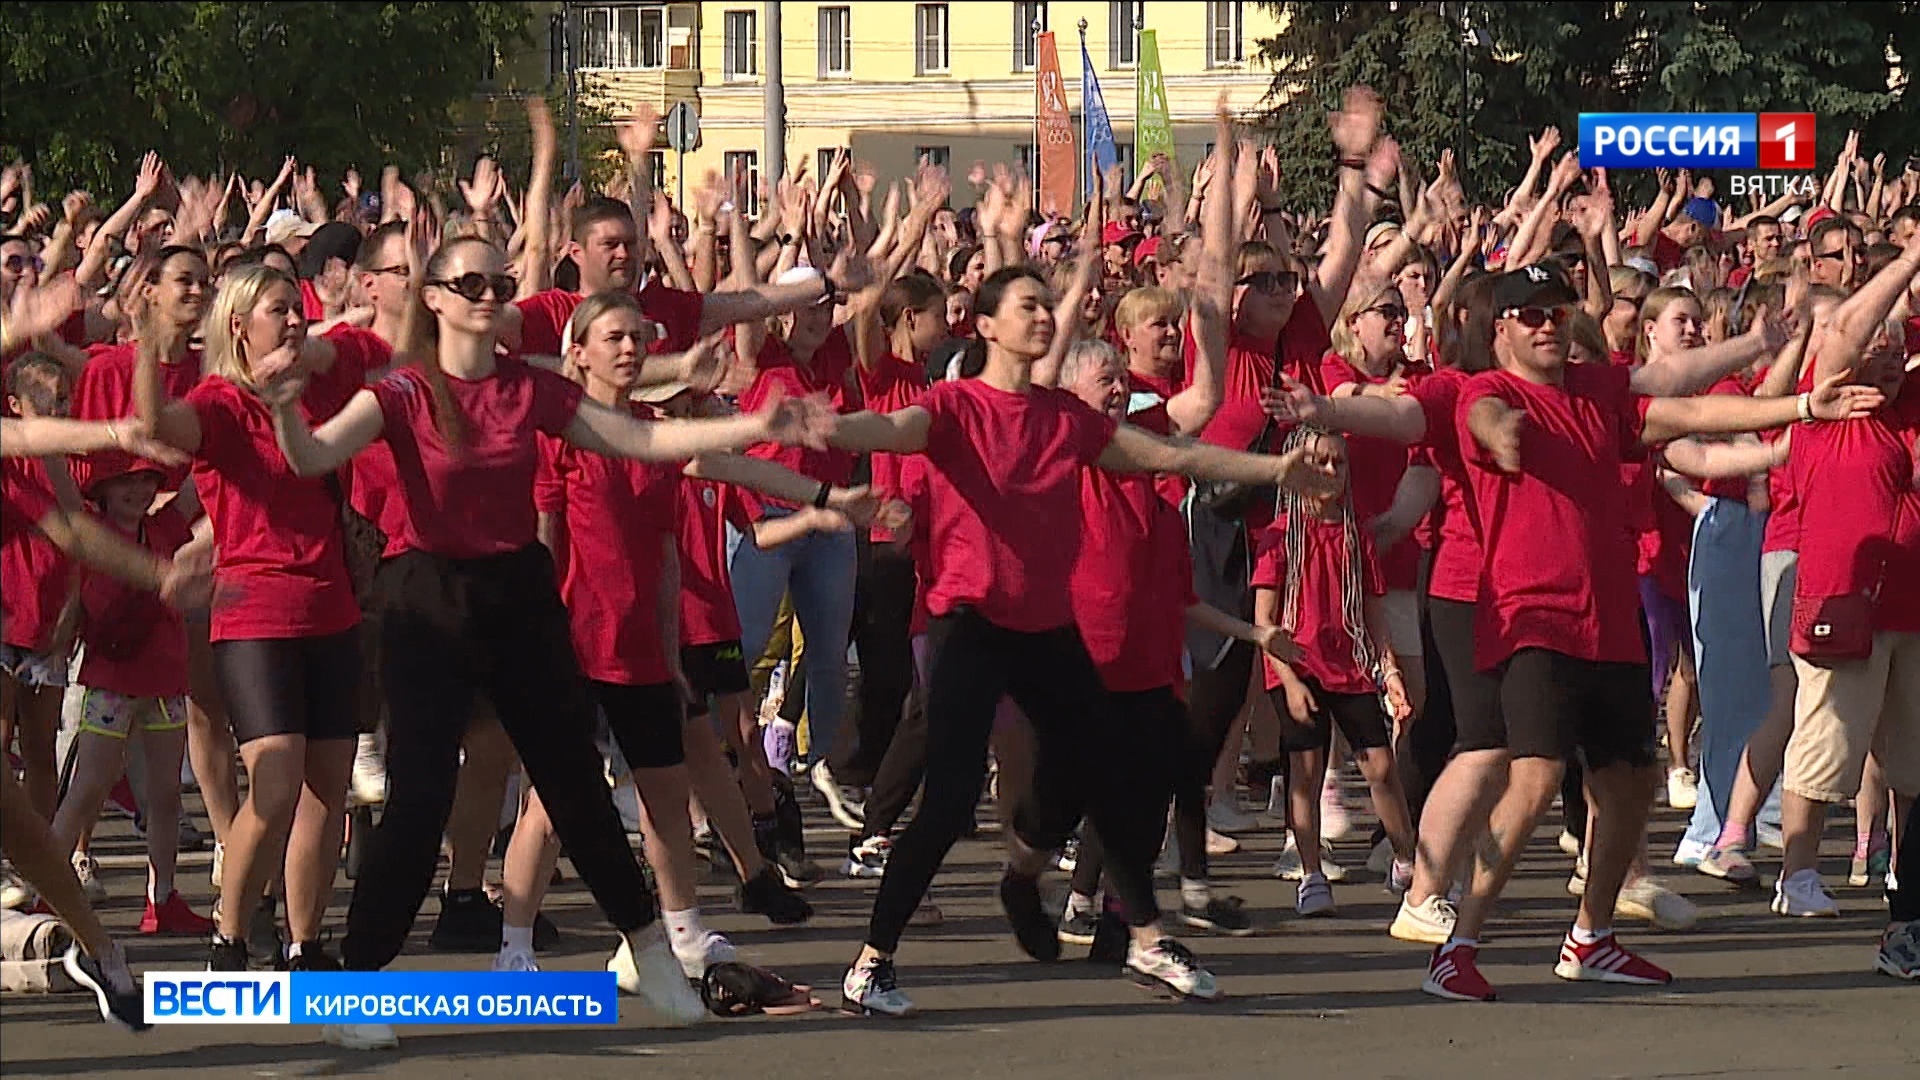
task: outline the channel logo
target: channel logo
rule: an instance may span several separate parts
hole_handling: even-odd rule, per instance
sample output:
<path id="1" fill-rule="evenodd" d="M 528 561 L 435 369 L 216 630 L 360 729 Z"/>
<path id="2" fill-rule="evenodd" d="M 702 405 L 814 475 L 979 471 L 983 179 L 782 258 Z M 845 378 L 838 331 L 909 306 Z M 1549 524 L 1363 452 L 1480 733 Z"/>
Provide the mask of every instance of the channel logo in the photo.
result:
<path id="1" fill-rule="evenodd" d="M 1814 168 L 1815 117 L 1812 113 L 1663 114 L 1582 113 L 1580 119 L 1580 160 L 1584 166 L 1620 169 L 1649 168 L 1806 170 Z"/>
<path id="2" fill-rule="evenodd" d="M 146 1020 L 156 1025 L 286 1025 L 349 1023 L 499 1025 L 503 1026 L 602 1025 L 618 1023 L 618 990 L 613 972 L 391 972 L 279 973 L 186 971 L 148 971 L 142 980 Z"/>

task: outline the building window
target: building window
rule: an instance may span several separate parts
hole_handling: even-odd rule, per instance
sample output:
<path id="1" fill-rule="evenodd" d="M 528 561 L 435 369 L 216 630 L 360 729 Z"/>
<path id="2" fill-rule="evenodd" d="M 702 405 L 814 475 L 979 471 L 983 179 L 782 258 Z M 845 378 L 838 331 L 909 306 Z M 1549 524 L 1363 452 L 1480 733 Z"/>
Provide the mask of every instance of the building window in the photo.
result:
<path id="1" fill-rule="evenodd" d="M 847 77 L 852 74 L 851 39 L 851 8 L 846 6 L 818 8 L 817 28 L 818 50 L 818 77 L 823 79 L 833 77 Z"/>
<path id="2" fill-rule="evenodd" d="M 567 73 L 567 44 L 566 19 L 564 15 L 555 14 L 550 17 L 547 56 L 547 73 L 549 85 Z"/>
<path id="3" fill-rule="evenodd" d="M 1144 24 L 1144 0 L 1116 0 L 1109 4 L 1109 66 L 1113 68 L 1131 68 L 1137 64 L 1139 52 L 1139 30 Z"/>
<path id="4" fill-rule="evenodd" d="M 948 169 L 950 161 L 950 146 L 917 146 L 914 150 L 914 161 L 916 165 L 924 159 L 927 164 L 943 169 Z"/>
<path id="5" fill-rule="evenodd" d="M 1030 143 L 1020 145 L 1017 149 L 1018 163 L 1021 173 L 1030 178 L 1037 178 L 1037 156 L 1035 144 Z"/>
<path id="6" fill-rule="evenodd" d="M 923 3 L 916 5 L 916 71 L 917 75 L 944 74 L 949 71 L 949 5 L 945 3 Z"/>
<path id="7" fill-rule="evenodd" d="M 757 13 L 753 11 L 726 11 L 724 15 L 724 77 L 729 80 L 747 79 L 757 75 Z"/>
<path id="8" fill-rule="evenodd" d="M 724 175 L 735 187 L 735 200 L 738 207 L 749 217 L 757 216 L 759 209 L 759 190 L 758 153 L 754 151 L 729 151 L 724 154 Z M 739 188 L 744 183 L 744 192 Z"/>
<path id="9" fill-rule="evenodd" d="M 1116 163 L 1121 173 L 1121 190 L 1114 195 L 1124 195 L 1131 186 L 1136 173 L 1135 167 L 1134 146 L 1129 142 L 1116 144 Z"/>
<path id="10" fill-rule="evenodd" d="M 579 12 L 582 38 L 582 67 L 608 69 L 663 68 L 666 63 L 666 13 L 663 5 L 620 5 L 581 8 Z"/>
<path id="11" fill-rule="evenodd" d="M 666 152 L 662 150 L 652 150 L 648 152 L 649 181 L 654 191 L 663 191 L 667 186 Z"/>
<path id="12" fill-rule="evenodd" d="M 1241 63 L 1245 60 L 1243 26 L 1243 3 L 1236 0 L 1228 2 L 1211 2 L 1207 3 L 1208 33 L 1208 65 L 1217 67 Z"/>
<path id="13" fill-rule="evenodd" d="M 837 155 L 844 152 L 850 154 L 850 148 L 839 146 L 816 147 L 816 168 L 814 180 L 821 183 L 831 170 Z"/>
<path id="14" fill-rule="evenodd" d="M 1033 71 L 1038 65 L 1037 33 L 1048 30 L 1048 4 L 1044 2 L 1015 2 L 1013 6 L 1013 52 L 1012 69 L 1017 72 Z"/>

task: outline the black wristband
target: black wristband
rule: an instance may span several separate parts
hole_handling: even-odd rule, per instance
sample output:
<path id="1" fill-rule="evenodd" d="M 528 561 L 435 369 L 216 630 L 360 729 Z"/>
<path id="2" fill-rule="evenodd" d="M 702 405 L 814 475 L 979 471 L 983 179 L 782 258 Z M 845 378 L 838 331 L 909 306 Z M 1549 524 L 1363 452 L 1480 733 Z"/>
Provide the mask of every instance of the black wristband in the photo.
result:
<path id="1" fill-rule="evenodd" d="M 782 247 L 791 245 L 797 243 L 797 237 L 792 234 L 781 234 L 778 238 Z"/>
<path id="2" fill-rule="evenodd" d="M 1337 162 L 1339 169 L 1358 170 L 1362 170 L 1365 166 L 1365 161 L 1358 159 L 1342 159 Z"/>
<path id="3" fill-rule="evenodd" d="M 811 504 L 818 509 L 826 509 L 834 489 L 831 484 L 822 482 L 814 496 Z"/>
<path id="4" fill-rule="evenodd" d="M 840 291 L 836 283 L 829 277 L 825 271 L 820 271 L 820 277 L 824 290 L 821 302 L 825 303 L 833 299 Z"/>
<path id="5" fill-rule="evenodd" d="M 1372 194 L 1384 200 L 1392 200 L 1397 199 L 1397 194 L 1380 188 L 1368 182 L 1365 189 Z"/>

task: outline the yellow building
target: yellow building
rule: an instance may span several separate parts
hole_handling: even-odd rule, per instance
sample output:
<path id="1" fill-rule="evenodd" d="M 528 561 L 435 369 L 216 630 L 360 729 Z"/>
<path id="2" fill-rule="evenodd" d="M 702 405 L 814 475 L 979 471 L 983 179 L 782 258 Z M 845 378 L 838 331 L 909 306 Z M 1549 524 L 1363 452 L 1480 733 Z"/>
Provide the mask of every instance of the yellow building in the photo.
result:
<path id="1" fill-rule="evenodd" d="M 1113 2 L 915 2 L 908 0 L 761 3 L 709 0 L 697 3 L 578 3 L 570 6 L 580 35 L 577 69 L 616 117 L 644 100 L 663 112 L 682 101 L 698 110 L 702 139 L 684 163 L 690 187 L 712 170 L 744 168 L 757 179 L 763 156 L 768 64 L 772 49 L 779 49 L 786 108 L 785 152 L 790 163 L 804 154 L 817 165 L 842 146 L 873 166 L 883 179 L 905 176 L 923 154 L 963 175 L 975 160 L 1028 163 L 1033 149 L 1035 26 L 1053 31 L 1076 126 L 1081 98 L 1080 23 L 1130 177 L 1139 28 L 1155 30 L 1180 163 L 1189 170 L 1211 143 L 1213 109 L 1223 93 L 1235 111 L 1253 111 L 1270 90 L 1271 74 L 1258 59 L 1259 42 L 1277 31 L 1274 15 L 1259 3 L 1144 0 Z M 567 65 L 560 4 L 541 4 L 536 23 L 546 29 L 547 74 L 564 84 Z M 662 149 L 655 162 L 655 178 L 671 193 L 679 182 L 679 154 Z M 780 27 L 776 40 L 768 22 L 776 6 Z"/>

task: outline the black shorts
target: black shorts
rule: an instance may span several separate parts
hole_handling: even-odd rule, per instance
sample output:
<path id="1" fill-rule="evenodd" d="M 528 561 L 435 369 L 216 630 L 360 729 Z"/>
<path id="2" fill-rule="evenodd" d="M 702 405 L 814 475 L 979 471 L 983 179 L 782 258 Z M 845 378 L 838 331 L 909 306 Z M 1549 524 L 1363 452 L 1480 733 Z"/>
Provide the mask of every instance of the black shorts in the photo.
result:
<path id="1" fill-rule="evenodd" d="M 211 644 L 215 674 L 238 744 L 273 735 L 301 735 L 309 740 L 354 739 L 363 702 L 359 627 L 331 635 L 307 638 L 230 640 Z"/>
<path id="2" fill-rule="evenodd" d="M 1292 717 L 1284 688 L 1275 687 L 1269 694 L 1280 720 L 1283 749 L 1290 753 L 1325 751 L 1331 749 L 1333 724 L 1337 724 L 1353 751 L 1388 746 L 1391 740 L 1386 716 L 1378 694 L 1333 693 L 1326 691 L 1310 678 L 1302 678 L 1318 706 L 1303 725 Z"/>
<path id="3" fill-rule="evenodd" d="M 1523 648 L 1505 663 L 1501 678 L 1502 712 L 1507 719 L 1507 745 L 1515 757 L 1542 757 L 1579 762 L 1590 770 L 1617 764 L 1642 767 L 1655 764 L 1655 721 L 1648 666 L 1643 663 L 1594 662 L 1539 648 Z"/>
<path id="4" fill-rule="evenodd" d="M 1475 659 L 1475 605 L 1430 596 L 1428 600 L 1428 624 L 1445 676 L 1457 734 L 1453 746 L 1453 753 L 1506 748 L 1507 732 L 1501 709 L 1501 681 L 1495 673 L 1479 671 Z"/>
<path id="5" fill-rule="evenodd" d="M 750 684 L 741 643 L 735 640 L 681 647 L 681 666 L 696 699 L 689 703 L 690 716 L 706 715 L 708 698 L 748 692 Z"/>
<path id="6" fill-rule="evenodd" d="M 601 706 L 609 729 L 629 767 L 637 769 L 667 768 L 683 764 L 685 760 L 684 739 L 682 729 L 684 711 L 678 686 L 672 682 L 637 686 L 620 685 L 591 680 L 592 689 Z"/>

